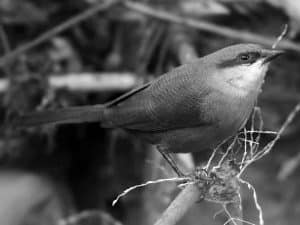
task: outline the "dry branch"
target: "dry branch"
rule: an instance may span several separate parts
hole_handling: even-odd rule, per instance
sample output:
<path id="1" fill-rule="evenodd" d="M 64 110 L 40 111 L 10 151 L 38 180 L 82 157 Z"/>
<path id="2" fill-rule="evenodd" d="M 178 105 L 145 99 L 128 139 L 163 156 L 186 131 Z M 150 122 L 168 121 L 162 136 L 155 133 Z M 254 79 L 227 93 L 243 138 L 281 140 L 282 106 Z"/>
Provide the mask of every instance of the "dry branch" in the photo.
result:
<path id="1" fill-rule="evenodd" d="M 0 58 L 0 67 L 4 66 L 6 63 L 23 53 L 44 42 L 48 40 L 59 33 L 60 33 L 73 26 L 85 20 L 99 12 L 105 10 L 110 7 L 114 4 L 117 3 L 117 0 L 107 0 L 105 1 L 100 3 L 96 5 L 92 6 L 83 12 L 73 17 L 59 25 L 42 34 L 35 39 L 19 47 L 18 47 L 14 50 Z"/>
<path id="2" fill-rule="evenodd" d="M 99 92 L 104 91 L 125 91 L 130 89 L 142 82 L 137 75 L 130 73 L 80 73 L 76 74 L 58 75 L 53 75 L 49 76 L 48 80 L 51 87 L 55 89 L 60 88 L 65 88 L 69 90 L 74 91 L 88 92 L 95 91 Z M 5 92 L 8 88 L 10 84 L 9 80 L 3 77 L 0 81 L 0 93 Z"/>
<path id="3" fill-rule="evenodd" d="M 154 8 L 141 3 L 129 1 L 125 1 L 124 4 L 128 9 L 162 20 L 184 25 L 194 28 L 217 34 L 223 36 L 239 40 L 246 41 L 263 44 L 271 47 L 277 39 L 275 38 L 267 37 L 253 33 L 245 31 L 238 30 L 223 26 L 218 25 L 211 23 L 197 20 L 173 14 L 163 10 Z M 279 47 L 300 52 L 300 45 L 285 39 L 279 43 Z"/>
<path id="4" fill-rule="evenodd" d="M 175 225 L 185 214 L 189 209 L 191 207 L 200 199 L 201 194 L 198 188 L 195 184 L 189 184 L 182 190 L 170 205 L 165 211 L 159 219 L 154 225 Z"/>

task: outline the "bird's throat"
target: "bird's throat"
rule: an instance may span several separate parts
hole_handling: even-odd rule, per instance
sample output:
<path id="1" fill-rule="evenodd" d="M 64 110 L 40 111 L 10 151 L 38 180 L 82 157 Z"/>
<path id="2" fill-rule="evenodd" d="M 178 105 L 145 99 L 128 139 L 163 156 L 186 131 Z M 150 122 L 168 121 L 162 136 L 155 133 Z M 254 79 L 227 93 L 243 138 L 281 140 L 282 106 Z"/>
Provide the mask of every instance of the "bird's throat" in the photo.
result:
<path id="1" fill-rule="evenodd" d="M 230 86 L 228 90 L 228 91 L 233 92 L 236 94 L 242 95 L 246 95 L 251 92 L 260 92 L 268 67 L 268 65 L 258 63 L 255 65 L 242 65 L 229 68 L 224 68 L 222 72 L 222 76 L 224 77 L 226 83 Z"/>

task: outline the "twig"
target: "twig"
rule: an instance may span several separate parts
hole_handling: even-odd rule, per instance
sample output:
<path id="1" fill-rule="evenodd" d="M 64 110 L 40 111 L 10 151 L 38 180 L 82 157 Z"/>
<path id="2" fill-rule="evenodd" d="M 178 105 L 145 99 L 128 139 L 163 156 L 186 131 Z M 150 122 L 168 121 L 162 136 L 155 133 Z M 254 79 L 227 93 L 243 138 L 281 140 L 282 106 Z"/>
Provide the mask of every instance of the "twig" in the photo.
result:
<path id="1" fill-rule="evenodd" d="M 142 82 L 136 74 L 128 73 L 123 73 L 103 72 L 101 73 L 80 73 L 76 74 L 56 75 L 49 75 L 48 80 L 50 86 L 55 89 L 61 88 L 65 88 L 72 91 L 90 92 L 95 91 L 99 92 L 102 91 L 125 91 L 130 89 Z M 5 78 L 0 78 L 0 93 L 6 92 L 10 84 L 9 79 Z"/>
<path id="2" fill-rule="evenodd" d="M 128 1 L 123 1 L 124 6 L 131 10 L 133 10 L 146 15 L 151 16 L 158 19 L 184 25 L 198 29 L 213 33 L 227 37 L 240 40 L 253 42 L 263 44 L 271 47 L 276 40 L 276 38 L 267 37 L 250 32 L 233 29 L 228 27 L 222 26 L 207 22 L 184 17 L 170 13 L 169 12 L 148 6 L 145 4 L 136 2 Z M 288 40 L 282 40 L 280 43 L 280 47 L 300 52 L 300 45 L 295 43 Z"/>
<path id="3" fill-rule="evenodd" d="M 163 35 L 164 34 L 165 26 L 157 21 L 153 21 L 149 26 L 151 26 L 145 31 L 146 35 L 144 36 L 146 36 L 142 42 L 141 47 L 138 54 L 140 59 L 139 66 L 137 70 L 140 73 L 145 74 L 147 68 L 150 61 L 152 56 L 153 58 L 153 54 Z"/>
<path id="4" fill-rule="evenodd" d="M 234 218 L 232 217 L 230 213 L 227 209 L 226 206 L 223 206 L 225 212 L 229 218 L 228 221 L 226 221 L 224 225 L 230 222 L 231 222 L 235 225 L 237 225 L 237 223 L 236 223 Z"/>
<path id="5" fill-rule="evenodd" d="M 0 27 L 0 37 L 1 43 L 3 47 L 4 53 L 6 54 L 10 52 L 10 46 L 9 41 L 3 26 L 1 24 Z"/>
<path id="6" fill-rule="evenodd" d="M 23 53 L 44 42 L 61 32 L 85 20 L 99 12 L 105 10 L 110 7 L 114 4 L 118 2 L 117 0 L 105 0 L 105 1 L 93 6 L 89 8 L 83 12 L 73 17 L 59 25 L 42 34 L 35 39 L 27 43 L 26 43 L 0 58 L 0 67 L 4 66 L 6 63 Z"/>
<path id="7" fill-rule="evenodd" d="M 193 184 L 191 184 L 186 186 L 184 190 L 182 190 L 172 202 L 159 219 L 154 225 L 175 225 L 183 216 L 193 204 L 197 202 L 200 198 L 201 194 L 197 186 Z"/>
<path id="8" fill-rule="evenodd" d="M 235 221 L 239 221 L 246 224 L 253 225 L 257 225 L 255 224 L 250 222 L 239 218 L 230 217 L 232 218 L 230 218 L 223 224 L 226 225 L 232 221 L 237 220 Z"/>
<path id="9" fill-rule="evenodd" d="M 260 108 L 256 106 L 254 109 L 252 123 L 253 129 L 251 130 L 255 130 L 254 129 L 255 120 L 256 116 L 259 123 L 258 126 L 258 130 L 261 131 L 256 134 L 258 134 L 255 139 L 255 140 L 258 144 L 260 141 L 263 128 L 264 124 L 262 116 L 261 110 Z M 256 147 L 250 149 L 250 154 L 252 155 L 256 154 L 259 148 L 259 145 L 254 146 Z M 267 132 L 269 131 L 265 131 L 263 132 Z M 276 133 L 277 135 L 277 132 Z"/>
<path id="10" fill-rule="evenodd" d="M 247 185 L 248 189 L 252 190 L 253 194 L 253 197 L 256 208 L 258 210 L 259 214 L 259 225 L 264 225 L 263 212 L 261 207 L 259 203 L 258 202 L 257 194 L 256 193 L 256 189 L 247 181 L 240 179 L 239 180 L 240 182 Z"/>
<path id="11" fill-rule="evenodd" d="M 251 157 L 251 159 L 244 165 L 239 174 L 238 177 L 242 176 L 241 175 L 249 165 L 265 156 L 266 155 L 270 153 L 274 146 L 280 138 L 282 134 L 285 130 L 288 127 L 295 117 L 300 110 L 300 102 L 299 102 L 290 113 L 285 121 L 277 133 L 276 137 L 270 142 L 261 150 Z"/>
<path id="12" fill-rule="evenodd" d="M 256 156 L 258 157 L 255 157 L 255 160 L 257 160 L 261 158 L 270 152 L 273 148 L 273 147 L 277 142 L 280 138 L 282 134 L 290 124 L 293 120 L 297 114 L 300 110 L 300 102 L 299 102 L 290 113 L 285 121 L 277 133 L 276 137 L 269 143 L 265 146 L 261 152 L 263 153 Z"/>
<path id="13" fill-rule="evenodd" d="M 232 222 L 238 225 L 243 225 L 243 222 L 241 220 L 243 220 L 243 212 L 242 201 L 240 191 L 238 194 L 239 198 L 238 202 L 234 202 L 222 204 L 224 209 L 225 213 L 229 213 L 233 219 Z M 240 220 L 238 220 L 239 218 Z"/>
<path id="14" fill-rule="evenodd" d="M 240 169 L 242 169 L 243 166 L 247 156 L 248 155 L 247 150 L 247 141 L 246 143 L 247 137 L 246 128 L 244 128 L 244 140 L 245 138 L 244 145 L 244 150 L 243 157 L 242 157 Z M 253 124 L 254 120 L 254 116 L 253 115 L 252 119 L 251 130 L 253 125 L 254 126 Z M 252 139 L 252 136 L 251 137 Z M 252 147 L 252 144 L 251 145 Z"/>
<path id="15" fill-rule="evenodd" d="M 240 134 L 245 134 L 243 133 L 252 134 L 272 134 L 276 135 L 278 133 L 275 131 L 266 131 L 252 130 L 246 130 L 248 131 L 243 132 L 245 131 L 237 133 Z"/>
<path id="16" fill-rule="evenodd" d="M 287 33 L 288 29 L 288 25 L 286 23 L 283 30 L 276 40 L 272 46 L 272 49 L 275 49 L 279 43 L 284 37 Z"/>
<path id="17" fill-rule="evenodd" d="M 126 195 L 130 192 L 138 188 L 144 187 L 149 185 L 152 184 L 156 184 L 168 182 L 182 182 L 191 180 L 188 178 L 180 178 L 176 177 L 174 178 L 168 178 L 160 179 L 152 181 L 148 181 L 144 183 L 137 185 L 135 185 L 125 190 L 120 194 L 116 197 L 116 199 L 112 202 L 112 206 L 116 206 L 115 205 L 119 200 L 121 198 Z"/>
<path id="18" fill-rule="evenodd" d="M 220 145 L 218 145 L 215 149 L 214 147 L 212 154 L 211 154 L 209 159 L 207 163 L 204 167 L 203 169 L 207 171 L 210 169 L 211 164 L 213 161 L 213 160 L 215 157 L 220 147 Z"/>
<path id="19" fill-rule="evenodd" d="M 203 168 L 204 170 L 209 171 L 209 170 L 211 166 L 211 164 L 221 146 L 226 143 L 228 139 L 223 140 L 219 145 L 217 145 L 213 150 L 213 152 L 210 157 L 207 163 Z"/>
<path id="20" fill-rule="evenodd" d="M 234 139 L 227 149 L 226 151 L 221 158 L 218 163 L 217 167 L 221 167 L 221 166 L 225 159 L 228 155 L 229 153 L 233 148 L 237 140 L 237 136 L 235 137 L 234 138 Z"/>
<path id="21" fill-rule="evenodd" d="M 251 145 L 256 144 L 254 145 L 259 145 L 259 142 L 249 140 L 246 138 L 238 138 L 238 140 L 244 141 L 245 145 L 247 144 L 245 143 L 249 143 Z"/>
<path id="22" fill-rule="evenodd" d="M 3 55 L 8 54 L 11 50 L 10 44 L 6 33 L 4 28 L 3 25 L 0 25 L 0 35 L 1 43 L 3 47 Z M 3 69 L 3 71 L 5 72 L 6 78 L 7 76 L 10 80 L 12 78 L 12 74 L 10 70 L 9 65 L 6 65 Z"/>
<path id="23" fill-rule="evenodd" d="M 129 73 L 101 73 L 97 74 L 87 73 L 83 73 L 79 74 L 70 74 L 66 76 L 49 76 L 49 82 L 52 87 L 59 88 L 66 87 L 71 90 L 82 91 L 106 91 L 117 90 L 121 91 L 127 90 L 133 87 L 139 83 L 139 80 L 136 75 Z"/>

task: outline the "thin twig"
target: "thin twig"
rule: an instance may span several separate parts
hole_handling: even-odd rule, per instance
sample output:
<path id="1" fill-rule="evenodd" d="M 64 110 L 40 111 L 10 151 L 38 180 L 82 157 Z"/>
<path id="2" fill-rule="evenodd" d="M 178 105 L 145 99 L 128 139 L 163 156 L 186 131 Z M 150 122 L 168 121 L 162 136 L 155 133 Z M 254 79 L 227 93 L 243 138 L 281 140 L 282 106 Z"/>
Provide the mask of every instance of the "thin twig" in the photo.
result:
<path id="1" fill-rule="evenodd" d="M 165 28 L 163 24 L 157 23 L 157 21 L 154 21 L 146 31 L 146 36 L 142 43 L 141 48 L 139 52 L 139 55 L 141 59 L 139 68 L 136 70 L 145 75 L 146 69 L 151 60 L 151 57 L 153 57 L 153 54 L 162 37 L 164 33 Z"/>
<path id="2" fill-rule="evenodd" d="M 222 203 L 223 208 L 225 213 L 228 215 L 230 221 L 231 218 L 233 220 L 231 220 L 234 225 L 243 225 L 243 222 L 241 221 L 243 218 L 243 211 L 241 203 L 241 197 L 239 192 L 239 201 L 237 202 L 226 203 Z M 241 219 L 239 220 L 235 220 L 237 219 Z M 233 219 L 234 217 L 235 219 Z"/>
<path id="3" fill-rule="evenodd" d="M 116 197 L 116 199 L 112 202 L 112 206 L 116 206 L 115 205 L 119 200 L 121 198 L 126 195 L 130 192 L 138 188 L 144 187 L 149 185 L 152 184 L 156 184 L 168 182 L 182 182 L 189 181 L 189 178 L 180 178 L 177 177 L 173 178 L 168 178 L 160 179 L 152 181 L 148 181 L 144 183 L 137 185 L 135 185 L 125 190 L 120 194 Z"/>
<path id="4" fill-rule="evenodd" d="M 10 44 L 6 33 L 4 28 L 2 24 L 0 26 L 0 35 L 1 43 L 3 47 L 3 55 L 9 54 L 9 53 L 11 50 Z M 5 72 L 6 78 L 7 76 L 10 80 L 12 77 L 12 73 L 11 73 L 9 65 L 5 65 L 7 66 L 3 67 L 3 71 Z"/>
<path id="5" fill-rule="evenodd" d="M 254 145 L 259 145 L 259 143 L 255 141 L 248 140 L 247 138 L 239 138 L 237 139 L 245 142 L 243 143 L 249 143 L 251 145 L 256 144 Z"/>
<path id="6" fill-rule="evenodd" d="M 221 166 L 225 159 L 228 155 L 229 153 L 233 148 L 237 140 L 237 136 L 235 137 L 234 138 L 232 142 L 229 146 L 226 151 L 221 158 L 218 163 L 217 167 L 221 167 Z"/>
<path id="7" fill-rule="evenodd" d="M 226 225 L 232 221 L 237 220 L 235 221 L 239 221 L 246 224 L 253 225 L 257 225 L 255 224 L 250 222 L 239 218 L 237 218 L 232 217 L 228 219 L 223 225 Z"/>
<path id="8" fill-rule="evenodd" d="M 18 56 L 23 53 L 42 43 L 43 43 L 59 33 L 60 33 L 73 26 L 85 20 L 99 12 L 105 10 L 113 5 L 119 1 L 116 0 L 105 0 L 105 1 L 98 4 L 92 6 L 83 12 L 73 17 L 59 25 L 47 31 L 28 43 L 26 43 L 7 54 L 1 58 L 0 59 L 0 67 L 4 66 L 5 64 Z"/>
<path id="9" fill-rule="evenodd" d="M 254 127 L 255 119 L 256 116 L 259 123 L 258 126 L 258 130 L 261 131 L 256 134 L 258 134 L 256 138 L 255 139 L 256 142 L 259 143 L 260 143 L 261 135 L 263 131 L 261 130 L 263 130 L 263 124 L 264 126 L 261 110 L 259 107 L 255 107 L 254 111 L 253 124 Z M 254 146 L 256 147 L 250 149 L 250 154 L 252 155 L 256 154 L 259 148 L 259 145 Z M 265 132 L 272 132 L 270 131 L 264 131 Z M 277 135 L 277 132 L 276 133 Z"/>
<path id="10" fill-rule="evenodd" d="M 221 146 L 226 143 L 228 139 L 223 140 L 219 145 L 217 145 L 213 150 L 213 152 L 210 157 L 207 163 L 203 168 L 204 170 L 209 171 L 209 170 L 211 166 L 211 164 Z"/>
<path id="11" fill-rule="evenodd" d="M 225 207 L 227 206 L 223 206 L 223 208 L 225 212 L 229 218 L 227 222 L 224 223 L 226 224 L 230 222 L 231 222 L 235 225 L 237 225 L 237 224 L 234 219 L 231 215 L 227 208 Z"/>
<path id="12" fill-rule="evenodd" d="M 5 54 L 9 53 L 11 49 L 10 50 L 10 46 L 9 41 L 3 26 L 1 24 L 0 27 L 0 37 L 1 43 L 3 47 L 4 52 Z"/>
<path id="13" fill-rule="evenodd" d="M 130 9 L 143 14 L 162 20 L 184 25 L 216 34 L 230 38 L 258 43 L 268 46 L 272 46 L 276 39 L 276 38 L 267 37 L 253 33 L 245 31 L 233 29 L 228 27 L 222 26 L 207 22 L 184 17 L 170 13 L 164 10 L 154 8 L 142 3 L 129 1 L 124 1 L 124 6 Z M 279 46 L 282 48 L 288 49 L 300 52 L 300 45 L 285 39 L 280 42 Z"/>
<path id="14" fill-rule="evenodd" d="M 282 134 L 290 124 L 293 120 L 297 114 L 300 110 L 300 102 L 299 102 L 290 113 L 285 121 L 277 133 L 276 137 L 269 143 L 265 146 L 261 152 L 263 153 L 258 155 L 257 156 L 255 160 L 257 160 L 261 158 L 265 155 L 269 153 L 273 148 L 273 147 L 277 142 L 280 138 Z"/>
<path id="15" fill-rule="evenodd" d="M 286 23 L 283 30 L 276 40 L 272 46 L 272 49 L 275 49 L 279 43 L 284 37 L 287 33 L 288 29 L 288 25 Z"/>
<path id="16" fill-rule="evenodd" d="M 265 156 L 266 155 L 270 153 L 274 146 L 280 138 L 282 134 L 290 124 L 293 120 L 300 110 L 300 102 L 299 102 L 290 113 L 281 127 L 277 133 L 276 137 L 270 142 L 261 150 L 251 157 L 251 159 L 244 165 L 239 174 L 238 177 L 242 176 L 241 175 L 249 165 Z"/>
<path id="17" fill-rule="evenodd" d="M 241 161 L 241 165 L 240 170 L 242 168 L 247 156 L 247 141 L 246 143 L 247 137 L 246 128 L 244 128 L 244 140 L 245 138 L 244 145 L 244 151 L 243 156 Z"/>
<path id="18" fill-rule="evenodd" d="M 240 134 L 244 134 L 246 132 L 248 134 L 272 134 L 276 135 L 278 133 L 275 131 L 266 131 L 252 130 L 246 130 L 248 131 L 243 132 L 245 131 L 237 133 L 240 135 Z"/>
<path id="19" fill-rule="evenodd" d="M 261 207 L 259 203 L 258 202 L 257 193 L 256 195 L 256 190 L 253 186 L 252 184 L 251 184 L 247 181 L 240 179 L 239 180 L 240 182 L 247 185 L 248 189 L 252 190 L 253 194 L 253 197 L 256 208 L 258 210 L 259 214 L 259 225 L 264 225 L 263 212 Z"/>

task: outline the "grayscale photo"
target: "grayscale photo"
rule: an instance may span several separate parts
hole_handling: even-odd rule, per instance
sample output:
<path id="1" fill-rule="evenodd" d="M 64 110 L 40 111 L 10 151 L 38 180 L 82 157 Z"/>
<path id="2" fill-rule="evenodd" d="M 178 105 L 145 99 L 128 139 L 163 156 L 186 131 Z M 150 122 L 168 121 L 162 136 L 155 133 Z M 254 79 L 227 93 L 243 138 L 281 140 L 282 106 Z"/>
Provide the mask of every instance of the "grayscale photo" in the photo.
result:
<path id="1" fill-rule="evenodd" d="M 300 94 L 300 1 L 293 0 L 51 0 L 0 0 L 0 225 L 269 225 L 298 225 L 300 220 Z"/>

